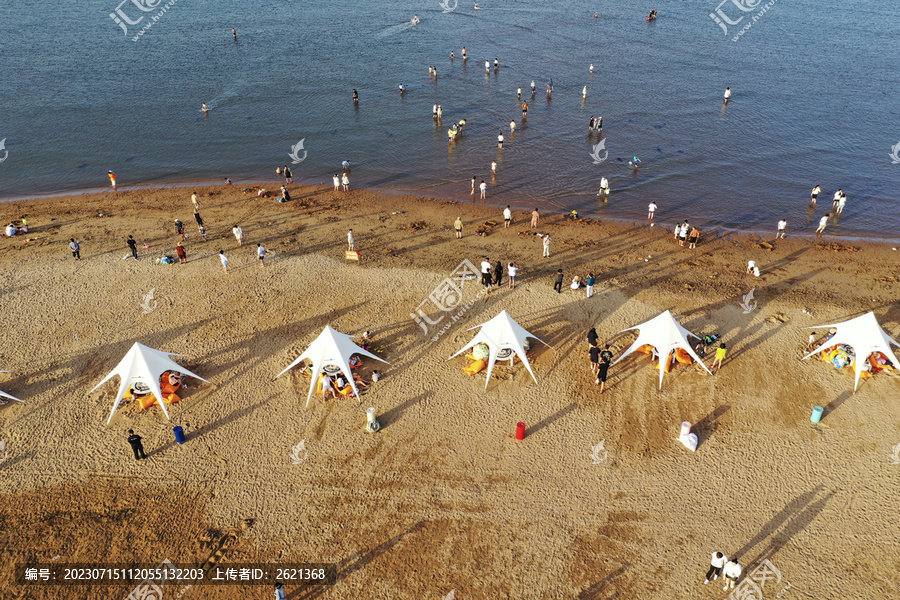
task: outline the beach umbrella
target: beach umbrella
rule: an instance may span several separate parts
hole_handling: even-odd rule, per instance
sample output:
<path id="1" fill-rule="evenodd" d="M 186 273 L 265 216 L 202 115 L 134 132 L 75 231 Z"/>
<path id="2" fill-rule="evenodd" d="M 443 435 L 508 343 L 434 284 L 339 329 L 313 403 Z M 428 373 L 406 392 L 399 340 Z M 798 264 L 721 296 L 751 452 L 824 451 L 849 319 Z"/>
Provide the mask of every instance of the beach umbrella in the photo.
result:
<path id="1" fill-rule="evenodd" d="M 312 363 L 312 374 L 310 388 L 306 404 L 307 408 L 317 383 L 319 375 L 325 367 L 332 366 L 338 367 L 352 387 L 354 393 L 358 399 L 359 396 L 349 364 L 350 357 L 354 354 L 364 355 L 389 365 L 386 361 L 356 345 L 352 340 L 352 336 L 339 332 L 327 325 L 322 332 L 303 353 L 275 377 L 277 378 L 304 360 L 309 359 Z"/>
<path id="2" fill-rule="evenodd" d="M 881 327 L 873 312 L 869 312 L 861 316 L 840 323 L 821 326 L 817 328 L 833 328 L 837 330 L 835 334 L 824 341 L 822 345 L 802 358 L 805 360 L 827 348 L 842 344 L 852 347 L 855 352 L 855 375 L 854 392 L 856 391 L 865 365 L 870 355 L 875 352 L 881 352 L 897 366 L 900 366 L 899 362 L 890 345 L 900 346 L 898 342 L 891 338 Z"/>
<path id="3" fill-rule="evenodd" d="M 128 389 L 136 383 L 142 383 L 147 386 L 168 419 L 169 415 L 164 400 L 159 381 L 162 374 L 167 371 L 173 371 L 194 377 L 202 381 L 207 381 L 170 359 L 170 355 L 181 356 L 177 354 L 160 351 L 136 342 L 120 362 L 91 392 L 95 390 L 115 376 L 120 376 L 120 385 L 110 414 L 106 424 L 108 426 L 121 400 Z"/>
<path id="4" fill-rule="evenodd" d="M 450 357 L 451 359 L 480 344 L 487 344 L 490 353 L 487 367 L 485 388 L 487 388 L 492 370 L 498 355 L 501 351 L 506 349 L 511 350 L 518 356 L 536 383 L 536 378 L 530 365 L 524 346 L 526 338 L 530 337 L 550 347 L 550 346 L 523 328 L 511 318 L 504 309 L 494 318 L 478 326 L 470 328 L 469 331 L 481 327 L 477 335 L 462 349 Z"/>
<path id="5" fill-rule="evenodd" d="M 671 352 L 680 347 L 684 350 L 709 373 L 712 374 L 691 346 L 688 337 L 693 337 L 699 339 L 699 337 L 687 330 L 679 324 L 669 310 L 646 322 L 622 331 L 639 330 L 638 339 L 612 364 L 614 365 L 645 344 L 655 348 L 660 358 L 659 389 L 661 390 L 663 380 L 665 373 L 665 362 Z"/>

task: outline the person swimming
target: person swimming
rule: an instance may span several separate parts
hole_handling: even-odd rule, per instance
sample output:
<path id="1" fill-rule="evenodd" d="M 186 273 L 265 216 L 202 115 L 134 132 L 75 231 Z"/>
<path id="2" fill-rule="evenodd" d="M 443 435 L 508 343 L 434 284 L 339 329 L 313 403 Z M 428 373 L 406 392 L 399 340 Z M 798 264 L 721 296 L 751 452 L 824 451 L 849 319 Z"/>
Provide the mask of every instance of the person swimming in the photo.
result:
<path id="1" fill-rule="evenodd" d="M 477 2 L 475 3 L 474 4 L 474 10 L 479 10 L 479 7 Z"/>
<path id="2" fill-rule="evenodd" d="M 415 14 L 412 20 L 412 24 L 419 24 L 420 22 L 420 20 L 417 14 Z"/>
<path id="3" fill-rule="evenodd" d="M 455 52 L 453 51 L 451 51 L 450 56 L 451 60 L 455 59 Z"/>
<path id="4" fill-rule="evenodd" d="M 201 111 L 206 112 L 208 112 L 209 109 L 206 103 L 201 103 Z"/>

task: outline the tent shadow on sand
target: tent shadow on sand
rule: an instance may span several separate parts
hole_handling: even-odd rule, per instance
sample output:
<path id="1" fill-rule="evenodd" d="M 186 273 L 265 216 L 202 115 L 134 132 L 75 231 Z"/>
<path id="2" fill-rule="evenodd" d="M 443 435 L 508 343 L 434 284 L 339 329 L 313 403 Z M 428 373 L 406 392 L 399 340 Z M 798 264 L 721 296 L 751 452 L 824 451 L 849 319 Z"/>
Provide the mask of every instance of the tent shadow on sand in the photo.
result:
<path id="1" fill-rule="evenodd" d="M 354 553 L 350 558 L 341 559 L 336 566 L 336 583 L 358 571 L 363 569 L 384 554 L 391 551 L 394 547 L 405 538 L 414 534 L 426 527 L 427 521 L 423 520 L 404 531 L 388 539 L 367 551 Z M 285 595 L 290 600 L 310 600 L 321 598 L 327 589 L 323 586 L 315 586 L 298 589 Z"/>

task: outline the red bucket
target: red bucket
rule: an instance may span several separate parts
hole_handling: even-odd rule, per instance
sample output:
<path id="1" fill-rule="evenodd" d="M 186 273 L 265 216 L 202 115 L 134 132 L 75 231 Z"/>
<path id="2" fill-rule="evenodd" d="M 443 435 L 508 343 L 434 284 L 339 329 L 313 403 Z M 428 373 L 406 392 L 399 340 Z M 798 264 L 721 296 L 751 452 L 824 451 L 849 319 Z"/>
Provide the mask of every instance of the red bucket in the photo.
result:
<path id="1" fill-rule="evenodd" d="M 515 438 L 518 440 L 523 440 L 525 436 L 526 427 L 526 423 L 522 422 L 517 423 Z"/>

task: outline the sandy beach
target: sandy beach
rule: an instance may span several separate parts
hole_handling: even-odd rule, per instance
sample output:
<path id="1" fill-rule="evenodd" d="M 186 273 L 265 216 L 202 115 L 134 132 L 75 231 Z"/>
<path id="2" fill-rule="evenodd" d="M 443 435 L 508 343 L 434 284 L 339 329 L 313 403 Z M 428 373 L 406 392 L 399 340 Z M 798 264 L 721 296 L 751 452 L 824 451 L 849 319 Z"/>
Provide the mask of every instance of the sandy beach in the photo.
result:
<path id="1" fill-rule="evenodd" d="M 897 252 L 888 244 L 751 235 L 706 236 L 695 250 L 679 247 L 664 226 L 573 220 L 549 214 L 532 230 L 527 212 L 516 211 L 507 230 L 499 207 L 294 184 L 287 204 L 230 186 L 196 188 L 209 240 L 200 240 L 188 189 L 169 189 L 83 195 L 0 205 L 4 221 L 26 217 L 30 233 L 0 240 L 3 297 L 0 389 L 28 402 L 0 405 L 0 434 L 7 452 L 0 477 L 0 588 L 15 599 L 125 599 L 133 586 L 46 586 L 15 583 L 13 566 L 24 562 L 89 563 L 336 563 L 337 583 L 327 588 L 287 586 L 288 599 L 441 599 L 455 589 L 455 599 L 710 599 L 728 597 L 721 580 L 702 584 L 712 551 L 740 557 L 747 575 L 766 560 L 778 573 L 765 583 L 762 598 L 889 598 L 900 585 L 900 457 L 900 411 L 896 371 L 864 380 L 855 394 L 850 370 L 803 358 L 810 328 L 873 311 L 890 336 L 900 337 Z M 593 326 L 618 357 L 635 335 L 618 333 L 668 309 L 695 334 L 719 333 L 730 348 L 722 370 L 712 377 L 696 365 L 675 367 L 657 391 L 658 373 L 644 354 L 614 366 L 601 396 L 588 367 L 586 332 Z M 360 399 L 306 400 L 309 378 L 297 369 L 273 380 L 327 325 L 353 336 L 369 330 L 388 365 L 364 360 L 363 375 L 384 372 Z M 118 380 L 90 393 L 136 341 L 174 354 L 210 384 L 192 383 L 167 420 L 159 407 L 123 406 L 106 427 Z M 464 359 L 446 360 L 470 340 L 475 327 L 504 310 L 551 348 L 535 344 L 531 356 L 537 384 L 521 364 L 496 366 L 491 381 L 463 374 Z M 410 316 L 465 258 L 476 265 L 484 258 L 519 263 L 518 285 L 481 296 L 476 282 L 465 283 L 460 318 L 423 329 Z M 272 598 L 269 587 L 199 586 L 183 591 L 182 598 Z M 175 255 L 175 217 L 187 225 L 187 264 L 157 264 L 155 258 Z M 700 446 L 693 454 L 676 440 L 682 420 L 694 423 Z M 597 274 L 594 298 L 567 287 L 574 275 Z M 142 435 L 149 459 L 136 462 L 125 439 L 128 428 Z M 365 433 L 365 408 L 376 407 L 382 431 Z M 358 263 L 343 258 L 351 227 L 362 258 Z M 537 232 L 552 235 L 551 258 L 543 258 Z M 141 259 L 128 259 L 127 235 L 137 239 Z M 67 250 L 70 237 L 82 241 L 80 262 Z M 188 443 L 176 445 L 171 428 L 183 425 Z M 552 291 L 557 268 L 566 276 L 562 294 Z M 256 260 L 257 242 L 269 250 L 265 269 Z M 821 424 L 809 422 L 815 405 L 826 408 Z M 748 259 L 760 266 L 759 278 L 744 274 Z M 529 425 L 525 440 L 513 439 L 519 421 Z M 245 231 L 241 248 L 230 232 L 235 223 Z M 230 260 L 228 275 L 215 256 L 221 248 Z M 459 215 L 465 237 L 456 240 L 452 225 Z M 303 440 L 299 462 L 290 455 Z"/>

